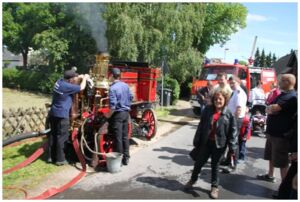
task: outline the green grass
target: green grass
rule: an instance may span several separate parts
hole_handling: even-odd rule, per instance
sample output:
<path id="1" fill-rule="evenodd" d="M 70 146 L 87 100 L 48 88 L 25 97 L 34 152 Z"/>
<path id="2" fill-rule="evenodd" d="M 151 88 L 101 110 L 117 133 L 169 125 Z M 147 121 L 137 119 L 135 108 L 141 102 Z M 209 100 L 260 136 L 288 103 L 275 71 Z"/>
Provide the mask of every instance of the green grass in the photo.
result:
<path id="1" fill-rule="evenodd" d="M 3 188 L 12 186 L 22 188 L 26 190 L 31 188 L 37 185 L 42 182 L 42 180 L 45 176 L 58 171 L 63 168 L 56 166 L 52 164 L 47 164 L 45 160 L 45 153 L 41 157 L 29 165 L 21 169 L 8 174 L 2 175 L 3 184 Z M 28 142 L 15 146 L 11 146 L 3 148 L 3 171 L 14 166 L 23 161 L 36 151 L 42 144 L 44 140 L 40 139 L 38 141 L 32 142 Z M 17 197 L 20 193 L 16 190 L 9 190 L 3 189 L 3 198 L 13 198 Z M 15 197 L 11 196 L 15 194 Z"/>
<path id="2" fill-rule="evenodd" d="M 158 108 L 156 109 L 155 110 L 155 111 L 157 118 L 163 118 L 169 115 L 169 114 L 172 109 L 170 108 Z"/>

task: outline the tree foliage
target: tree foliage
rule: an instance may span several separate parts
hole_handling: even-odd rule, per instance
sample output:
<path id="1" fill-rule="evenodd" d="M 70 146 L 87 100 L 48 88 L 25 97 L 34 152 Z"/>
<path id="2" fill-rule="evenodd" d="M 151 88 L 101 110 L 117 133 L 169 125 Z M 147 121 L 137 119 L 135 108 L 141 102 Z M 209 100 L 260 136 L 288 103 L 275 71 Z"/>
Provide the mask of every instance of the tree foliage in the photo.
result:
<path id="1" fill-rule="evenodd" d="M 93 62 L 94 54 L 101 49 L 98 44 L 105 45 L 113 60 L 143 61 L 155 66 L 161 66 L 163 59 L 169 68 L 169 74 L 181 84 L 191 78 L 200 68 L 205 52 L 214 44 L 223 44 L 229 39 L 230 35 L 245 27 L 247 11 L 245 7 L 237 3 L 105 3 L 3 3 L 3 42 L 9 50 L 17 54 L 21 52 L 26 59 L 29 48 L 42 52 L 53 72 L 60 72 L 71 66 L 77 66 L 80 71 L 86 73 Z M 27 58 L 24 63 L 26 65 Z"/>
<path id="2" fill-rule="evenodd" d="M 265 67 L 269 68 L 273 65 L 272 64 L 276 62 L 277 58 L 274 52 L 273 55 L 270 51 L 268 55 L 265 54 L 264 48 L 260 54 L 259 48 L 257 48 L 255 54 L 254 62 L 254 66 L 259 67 Z"/>
<path id="3" fill-rule="evenodd" d="M 230 35 L 236 32 L 241 28 L 245 28 L 246 26 L 247 9 L 241 4 L 237 3 L 207 3 L 205 11 L 205 20 L 204 27 L 202 35 L 199 35 L 197 39 L 194 42 L 194 46 L 202 53 L 206 53 L 212 45 L 217 44 L 223 44 L 230 39 Z"/>
<path id="4" fill-rule="evenodd" d="M 55 22 L 55 18 L 49 11 L 50 3 L 3 3 L 3 43 L 7 46 L 10 51 L 16 54 L 21 53 L 23 56 L 24 66 L 27 66 L 27 57 L 30 47 L 35 48 L 33 43 L 33 39 L 36 33 L 41 33 L 42 31 L 50 29 Z"/>

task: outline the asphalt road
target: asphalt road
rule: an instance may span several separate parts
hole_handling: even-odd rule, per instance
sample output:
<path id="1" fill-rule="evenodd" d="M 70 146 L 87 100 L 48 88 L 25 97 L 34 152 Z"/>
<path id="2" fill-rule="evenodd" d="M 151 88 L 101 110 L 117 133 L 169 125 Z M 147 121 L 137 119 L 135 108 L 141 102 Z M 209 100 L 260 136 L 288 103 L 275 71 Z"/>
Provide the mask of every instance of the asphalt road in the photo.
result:
<path id="1" fill-rule="evenodd" d="M 163 137 L 156 142 L 147 147 L 141 149 L 132 155 L 128 166 L 122 166 L 121 171 L 114 174 L 104 171 L 88 175 L 76 185 L 50 199 L 199 199 L 209 199 L 210 183 L 210 164 L 208 163 L 203 169 L 193 190 L 186 191 L 183 187 L 185 183 L 189 180 L 193 166 L 193 161 L 189 158 L 188 154 L 192 147 L 192 141 L 197 125 L 197 119 L 183 126 L 177 130 Z M 236 172 L 229 174 L 220 173 L 220 199 L 271 199 L 273 193 L 279 186 L 278 177 L 276 183 L 273 183 L 257 180 L 255 176 L 259 173 L 265 173 L 268 165 L 262 158 L 264 149 L 265 139 L 258 137 L 253 137 L 247 142 L 248 150 L 248 158 L 246 162 L 238 165 Z M 277 168 L 275 176 L 279 177 L 279 172 Z"/>

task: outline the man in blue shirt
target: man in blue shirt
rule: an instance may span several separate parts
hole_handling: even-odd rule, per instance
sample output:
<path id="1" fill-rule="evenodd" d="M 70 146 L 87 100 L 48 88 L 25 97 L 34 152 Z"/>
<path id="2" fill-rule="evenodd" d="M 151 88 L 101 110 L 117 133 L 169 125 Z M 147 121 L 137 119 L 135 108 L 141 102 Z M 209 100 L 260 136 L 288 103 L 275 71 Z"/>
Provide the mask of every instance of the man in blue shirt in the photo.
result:
<path id="1" fill-rule="evenodd" d="M 110 120 L 109 124 L 110 131 L 115 137 L 115 146 L 114 151 L 118 152 L 123 154 L 122 164 L 127 166 L 130 158 L 129 151 L 128 127 L 128 121 L 130 108 L 133 96 L 127 84 L 119 80 L 121 73 L 119 68 L 113 68 L 111 72 L 112 74 L 111 78 L 113 82 L 110 87 L 109 92 L 109 100 L 110 112 L 107 116 Z"/>
<path id="2" fill-rule="evenodd" d="M 68 70 L 64 72 L 64 78 L 59 79 L 55 84 L 53 90 L 53 94 L 51 108 L 49 113 L 49 117 L 51 129 L 51 133 L 48 137 L 49 152 L 47 161 L 55 163 L 57 165 L 63 165 L 67 163 L 65 156 L 64 150 L 65 144 L 68 139 L 69 133 L 69 127 L 70 123 L 69 118 L 70 111 L 72 104 L 72 99 L 73 95 L 79 92 L 84 89 L 85 89 L 86 85 L 86 80 L 90 75 L 79 75 L 73 70 Z M 80 85 L 72 84 L 75 83 L 76 77 L 81 79 Z"/>

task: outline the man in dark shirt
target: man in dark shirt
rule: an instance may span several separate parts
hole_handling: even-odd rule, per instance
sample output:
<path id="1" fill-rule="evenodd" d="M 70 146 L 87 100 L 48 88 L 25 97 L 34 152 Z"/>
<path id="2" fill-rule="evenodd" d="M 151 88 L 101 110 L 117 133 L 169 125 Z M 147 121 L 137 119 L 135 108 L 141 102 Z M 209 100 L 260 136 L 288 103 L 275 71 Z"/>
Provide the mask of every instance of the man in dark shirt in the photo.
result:
<path id="1" fill-rule="evenodd" d="M 112 76 L 111 78 L 113 83 L 111 85 L 109 91 L 109 100 L 110 112 L 107 116 L 107 118 L 110 118 L 109 125 L 110 132 L 115 136 L 115 146 L 114 151 L 118 152 L 123 154 L 122 164 L 127 166 L 130 158 L 129 151 L 128 127 L 128 121 L 130 108 L 133 97 L 132 93 L 130 91 L 129 86 L 125 83 L 119 80 L 121 73 L 120 69 L 116 68 L 112 68 Z"/>
<path id="2" fill-rule="evenodd" d="M 207 104 L 210 104 L 210 92 L 212 88 L 213 90 L 213 85 L 211 81 L 209 79 L 207 82 L 207 86 L 200 88 L 197 92 L 198 101 L 201 106 L 201 112 Z"/>
<path id="3" fill-rule="evenodd" d="M 267 130 L 266 128 L 267 138 L 265 150 L 265 160 L 269 160 L 269 170 L 268 174 L 264 175 L 258 175 L 257 178 L 261 179 L 274 182 L 275 181 L 274 174 L 274 167 L 280 168 L 281 178 L 283 180 L 287 174 L 288 166 L 288 160 L 289 140 L 284 135 L 292 128 L 294 123 L 293 118 L 297 110 L 297 96 L 296 92 L 294 88 L 296 81 L 295 75 L 290 74 L 282 74 L 280 80 L 280 86 L 282 93 L 274 99 L 272 103 L 267 107 L 268 118 L 267 119 Z"/>
<path id="4" fill-rule="evenodd" d="M 77 93 L 86 88 L 86 79 L 90 76 L 86 75 L 79 75 L 73 70 L 67 70 L 64 74 L 64 78 L 59 79 L 54 85 L 52 102 L 50 111 L 49 113 L 49 117 L 51 129 L 51 133 L 48 137 L 49 152 L 47 162 L 52 162 L 59 166 L 67 163 L 65 156 L 64 150 L 65 144 L 68 139 L 69 133 L 69 117 L 70 111 L 72 104 L 72 96 Z M 81 79 L 81 85 L 72 84 L 77 77 Z"/>

